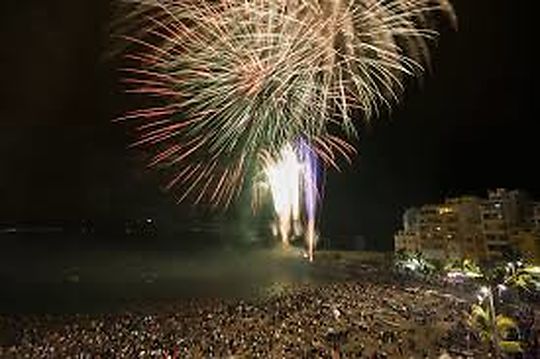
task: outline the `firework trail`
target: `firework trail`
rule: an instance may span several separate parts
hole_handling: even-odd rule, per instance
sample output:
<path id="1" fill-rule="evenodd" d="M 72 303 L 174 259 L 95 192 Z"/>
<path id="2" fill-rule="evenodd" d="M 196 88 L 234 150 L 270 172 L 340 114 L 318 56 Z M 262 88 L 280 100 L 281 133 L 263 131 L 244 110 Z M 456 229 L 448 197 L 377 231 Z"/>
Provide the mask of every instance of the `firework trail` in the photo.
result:
<path id="1" fill-rule="evenodd" d="M 142 0 L 131 2 L 136 8 L 125 18 L 135 26 L 125 38 L 134 44 L 127 56 L 133 64 L 125 69 L 130 91 L 161 99 L 157 106 L 130 112 L 122 119 L 137 119 L 140 138 L 133 146 L 144 146 L 156 154 L 149 165 L 170 170 L 174 175 L 167 187 L 181 189 L 180 201 L 190 197 L 194 202 L 207 201 L 216 205 L 227 205 L 242 186 L 246 175 L 261 151 L 267 151 L 277 158 L 285 145 L 305 137 L 324 164 L 336 166 L 336 155 L 343 155 L 349 160 L 355 150 L 340 137 L 331 134 L 330 126 L 337 124 L 346 136 L 355 136 L 351 113 L 359 108 L 365 120 L 400 97 L 403 76 L 419 74 L 428 57 L 427 40 L 436 34 L 429 26 L 430 13 L 441 10 L 453 14 L 447 1 L 415 0 L 226 0 L 218 1 Z"/>
<path id="2" fill-rule="evenodd" d="M 313 254 L 316 243 L 315 222 L 316 218 L 317 202 L 319 198 L 318 181 L 318 169 L 317 156 L 306 142 L 301 141 L 299 145 L 299 158 L 303 164 L 303 183 L 304 195 L 305 209 L 307 220 L 306 240 L 308 248 L 308 256 L 310 261 L 313 261 Z"/>

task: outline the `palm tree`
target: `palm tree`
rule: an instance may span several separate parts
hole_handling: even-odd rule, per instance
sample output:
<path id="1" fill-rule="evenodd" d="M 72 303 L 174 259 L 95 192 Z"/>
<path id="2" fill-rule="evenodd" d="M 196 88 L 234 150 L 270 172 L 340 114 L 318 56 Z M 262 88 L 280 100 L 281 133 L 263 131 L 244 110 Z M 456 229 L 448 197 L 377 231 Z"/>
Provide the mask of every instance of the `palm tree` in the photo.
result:
<path id="1" fill-rule="evenodd" d="M 474 331 L 484 343 L 491 345 L 497 358 L 501 357 L 501 353 L 510 354 L 522 352 L 523 350 L 521 343 L 517 340 L 519 332 L 518 324 L 512 318 L 502 315 L 496 315 L 492 303 L 492 297 L 489 293 L 488 304 L 487 308 L 482 307 L 481 305 L 475 304 L 471 307 L 471 312 L 467 314 L 467 323 Z"/>
<path id="2" fill-rule="evenodd" d="M 529 291 L 537 289 L 540 289 L 540 281 L 539 276 L 535 275 L 537 272 L 537 267 L 520 265 L 512 263 L 507 265 L 507 273 L 504 279 L 503 284 L 507 286 L 515 288 L 522 291 Z"/>
<path id="3" fill-rule="evenodd" d="M 467 259 L 461 260 L 453 260 L 449 262 L 445 265 L 444 270 L 447 274 L 450 273 L 459 273 L 463 276 L 470 278 L 480 278 L 484 276 L 480 268 L 473 260 Z"/>
<path id="4" fill-rule="evenodd" d="M 477 276 L 483 276 L 482 271 L 478 265 L 472 260 L 468 259 L 464 259 L 462 263 L 462 269 L 467 273 L 475 274 Z"/>

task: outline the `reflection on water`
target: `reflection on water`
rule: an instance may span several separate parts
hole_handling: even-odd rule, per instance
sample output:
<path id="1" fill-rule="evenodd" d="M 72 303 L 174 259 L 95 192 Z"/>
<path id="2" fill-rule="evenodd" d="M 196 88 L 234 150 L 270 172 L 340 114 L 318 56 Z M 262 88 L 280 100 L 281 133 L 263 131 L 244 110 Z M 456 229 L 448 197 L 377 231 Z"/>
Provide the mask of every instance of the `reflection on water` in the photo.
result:
<path id="1" fill-rule="evenodd" d="M 108 250 L 56 249 L 45 247 L 31 249 L 25 248 L 13 249 L 0 255 L 0 278 L 3 288 L 0 304 L 0 312 L 83 312 L 119 310 L 128 303 L 177 298 L 192 298 L 207 297 L 226 298 L 230 297 L 241 298 L 271 292 L 278 292 L 287 286 L 296 283 L 310 281 L 320 277 L 298 249 L 285 254 L 279 250 L 261 249 L 220 250 L 201 252 L 164 251 L 131 249 L 127 250 L 118 249 Z"/>

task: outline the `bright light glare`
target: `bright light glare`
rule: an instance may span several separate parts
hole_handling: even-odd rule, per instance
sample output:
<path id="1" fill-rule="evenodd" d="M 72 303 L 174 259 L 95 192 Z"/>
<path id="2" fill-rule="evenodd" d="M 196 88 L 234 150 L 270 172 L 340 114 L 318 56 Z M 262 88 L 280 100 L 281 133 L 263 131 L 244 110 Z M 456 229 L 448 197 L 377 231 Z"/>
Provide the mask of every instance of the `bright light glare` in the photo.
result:
<path id="1" fill-rule="evenodd" d="M 524 270 L 528 273 L 533 274 L 540 274 L 540 266 L 534 266 L 532 267 L 527 268 Z"/>
<path id="2" fill-rule="evenodd" d="M 485 297 L 486 296 L 490 293 L 490 291 L 488 287 L 484 286 L 480 288 L 480 294 Z"/>
<path id="3" fill-rule="evenodd" d="M 405 264 L 404 263 L 405 268 L 410 269 L 408 270 L 416 271 L 420 269 L 421 265 L 420 261 L 418 259 L 414 258 L 407 260 Z"/>
<path id="4" fill-rule="evenodd" d="M 300 170 L 301 166 L 294 151 L 290 145 L 287 145 L 282 149 L 279 160 L 266 167 L 265 171 L 270 187 L 275 211 L 281 219 L 286 216 L 295 219 L 299 219 L 299 201 L 300 195 L 299 190 Z"/>
<path id="5" fill-rule="evenodd" d="M 453 278 L 451 279 L 457 278 L 461 278 L 466 276 L 461 272 L 457 271 L 452 271 L 454 272 L 448 272 L 447 275 L 448 278 Z"/>
<path id="6" fill-rule="evenodd" d="M 301 140 L 296 148 L 289 144 L 283 147 L 278 158 L 274 159 L 266 158 L 264 172 L 272 198 L 274 209 L 277 219 L 277 228 L 283 244 L 287 246 L 290 241 L 291 232 L 296 235 L 304 233 L 308 247 L 309 259 L 312 260 L 315 243 L 315 214 L 317 195 L 316 159 Z M 304 218 L 307 222 L 307 228 L 302 230 L 301 225 Z"/>

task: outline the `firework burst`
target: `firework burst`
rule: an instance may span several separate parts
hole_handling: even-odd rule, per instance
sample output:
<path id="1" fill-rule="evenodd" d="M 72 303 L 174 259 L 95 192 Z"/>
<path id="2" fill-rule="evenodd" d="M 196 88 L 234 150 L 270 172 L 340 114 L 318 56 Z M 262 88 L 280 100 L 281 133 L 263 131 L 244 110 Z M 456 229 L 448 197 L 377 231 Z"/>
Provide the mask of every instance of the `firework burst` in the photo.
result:
<path id="1" fill-rule="evenodd" d="M 141 25 L 130 29 L 131 36 L 123 36 L 137 46 L 126 55 L 133 64 L 124 69 L 131 92 L 159 98 L 161 102 L 157 106 L 128 113 L 122 119 L 136 119 L 140 138 L 134 145 L 147 147 L 154 155 L 150 165 L 171 170 L 173 174 L 167 188 L 181 188 L 179 202 L 190 197 L 196 202 L 205 201 L 217 205 L 228 205 L 242 187 L 246 177 L 263 152 L 276 160 L 287 145 L 302 139 L 326 165 L 337 166 L 337 157 L 343 156 L 349 161 L 355 151 L 344 138 L 356 135 L 351 115 L 356 108 L 367 121 L 382 107 L 388 107 L 400 97 L 403 76 L 418 76 L 429 57 L 426 41 L 437 34 L 430 27 L 431 14 L 436 11 L 453 14 L 449 4 L 442 0 L 226 0 L 216 1 L 140 0 L 128 17 L 130 23 Z M 345 136 L 330 132 L 339 127 Z"/>

